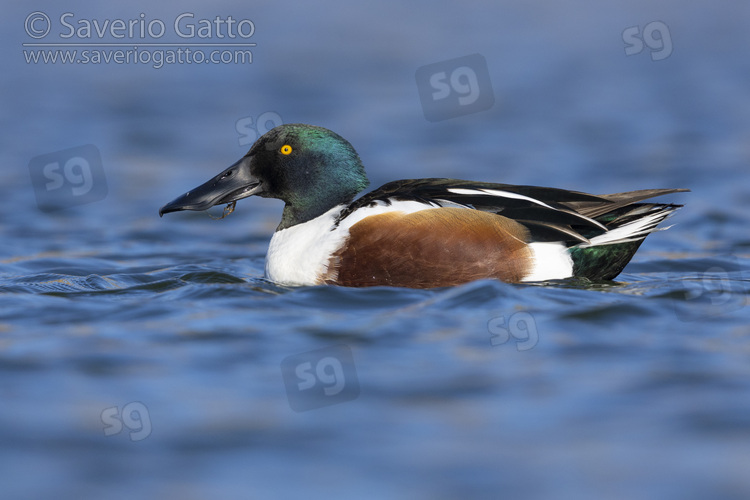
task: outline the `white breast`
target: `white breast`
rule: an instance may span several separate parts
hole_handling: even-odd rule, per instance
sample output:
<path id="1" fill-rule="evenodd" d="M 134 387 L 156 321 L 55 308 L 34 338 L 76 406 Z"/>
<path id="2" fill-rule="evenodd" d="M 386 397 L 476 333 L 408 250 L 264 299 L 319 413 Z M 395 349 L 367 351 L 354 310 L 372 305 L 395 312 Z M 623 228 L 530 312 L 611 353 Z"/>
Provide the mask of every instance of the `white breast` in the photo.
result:
<path id="1" fill-rule="evenodd" d="M 338 229 L 331 231 L 336 218 L 345 207 L 340 205 L 322 215 L 310 221 L 284 229 L 275 232 L 270 242 L 266 259 L 265 272 L 268 279 L 278 283 L 295 286 L 320 284 L 321 276 L 326 272 L 330 255 L 339 248 L 345 239 L 347 234 Z"/>

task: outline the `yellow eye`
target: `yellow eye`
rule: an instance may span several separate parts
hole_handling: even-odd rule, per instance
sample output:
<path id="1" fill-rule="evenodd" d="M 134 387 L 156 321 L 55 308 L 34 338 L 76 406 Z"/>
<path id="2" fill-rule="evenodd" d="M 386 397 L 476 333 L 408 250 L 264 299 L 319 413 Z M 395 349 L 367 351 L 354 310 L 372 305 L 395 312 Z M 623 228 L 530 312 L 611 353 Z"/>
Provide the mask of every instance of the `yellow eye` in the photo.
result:
<path id="1" fill-rule="evenodd" d="M 287 144 L 288 145 L 283 145 L 280 150 L 280 152 L 284 155 L 288 155 L 292 153 L 292 148 L 291 146 Z"/>

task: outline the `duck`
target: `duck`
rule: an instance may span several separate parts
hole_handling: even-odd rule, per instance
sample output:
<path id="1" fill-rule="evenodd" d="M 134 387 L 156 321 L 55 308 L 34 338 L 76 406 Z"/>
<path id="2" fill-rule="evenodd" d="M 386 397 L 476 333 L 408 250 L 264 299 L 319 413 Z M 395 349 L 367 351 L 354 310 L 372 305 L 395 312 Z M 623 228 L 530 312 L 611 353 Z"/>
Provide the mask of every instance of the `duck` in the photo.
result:
<path id="1" fill-rule="evenodd" d="M 270 240 L 265 263 L 265 279 L 284 286 L 335 285 L 349 287 L 385 286 L 415 288 L 450 287 L 481 279 L 495 279 L 510 283 L 544 282 L 577 278 L 592 281 L 610 281 L 620 274 L 648 235 L 663 228 L 657 227 L 683 205 L 641 201 L 689 189 L 650 189 L 599 195 L 556 188 L 439 178 L 396 180 L 360 196 L 369 184 L 363 163 L 353 146 L 343 137 L 323 127 L 297 123 L 277 126 L 260 137 L 243 157 L 211 179 L 160 207 L 159 215 L 186 210 L 201 211 L 226 203 L 233 211 L 236 201 L 253 196 L 279 199 L 284 202 L 281 220 Z"/>

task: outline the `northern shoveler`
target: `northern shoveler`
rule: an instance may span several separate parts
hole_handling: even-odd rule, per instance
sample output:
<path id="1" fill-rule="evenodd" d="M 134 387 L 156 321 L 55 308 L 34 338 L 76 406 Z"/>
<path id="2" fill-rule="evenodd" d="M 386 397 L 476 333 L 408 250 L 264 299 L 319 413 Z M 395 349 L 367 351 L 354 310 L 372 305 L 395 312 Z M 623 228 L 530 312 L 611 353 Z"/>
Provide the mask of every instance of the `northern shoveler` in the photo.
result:
<path id="1" fill-rule="evenodd" d="M 265 269 L 268 280 L 287 285 L 309 285 L 330 284 L 359 287 L 381 285 L 420 288 L 451 286 L 483 278 L 494 278 L 509 282 L 528 282 L 580 277 L 596 280 L 612 280 L 622 271 L 646 237 L 681 205 L 637 202 L 656 196 L 688 190 L 682 189 L 651 189 L 603 195 L 594 195 L 561 189 L 435 178 L 394 181 L 353 200 L 369 183 L 360 157 L 348 141 L 328 129 L 304 124 L 284 124 L 273 129 L 261 137 L 243 158 L 204 184 L 184 194 L 162 207 L 159 215 L 182 210 L 203 210 L 254 195 L 279 199 L 285 202 L 281 221 L 269 244 Z"/>

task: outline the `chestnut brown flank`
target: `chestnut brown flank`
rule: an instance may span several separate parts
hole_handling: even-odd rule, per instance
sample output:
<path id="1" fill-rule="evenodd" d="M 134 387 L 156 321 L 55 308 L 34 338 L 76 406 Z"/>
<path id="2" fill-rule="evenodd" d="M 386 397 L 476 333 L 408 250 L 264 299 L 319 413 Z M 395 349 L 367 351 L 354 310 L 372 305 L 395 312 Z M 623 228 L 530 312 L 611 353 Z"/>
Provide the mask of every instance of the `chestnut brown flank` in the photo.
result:
<path id="1" fill-rule="evenodd" d="M 384 285 L 417 288 L 451 286 L 483 278 L 495 278 L 508 282 L 518 282 L 530 271 L 532 254 L 527 245 L 528 229 L 511 219 L 478 210 L 457 208 L 436 208 L 406 214 L 402 212 L 390 212 L 365 218 L 351 227 L 349 237 L 343 246 L 330 258 L 328 270 L 322 281 L 328 284 L 357 287 Z"/>

